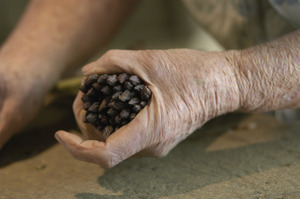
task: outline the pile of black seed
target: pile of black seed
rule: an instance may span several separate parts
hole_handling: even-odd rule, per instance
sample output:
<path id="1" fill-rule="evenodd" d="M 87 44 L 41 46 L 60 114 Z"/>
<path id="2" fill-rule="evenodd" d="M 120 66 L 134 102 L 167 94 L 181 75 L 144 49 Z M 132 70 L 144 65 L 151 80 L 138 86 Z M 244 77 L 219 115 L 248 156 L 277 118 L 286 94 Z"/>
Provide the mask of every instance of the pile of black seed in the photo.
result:
<path id="1" fill-rule="evenodd" d="M 81 86 L 80 89 L 84 94 L 81 99 L 83 102 L 83 109 L 87 111 L 83 120 L 86 123 L 90 123 L 103 132 L 103 136 L 106 138 L 119 128 L 133 120 L 140 110 L 146 106 L 151 96 L 151 91 L 143 81 L 138 76 L 125 73 L 119 74 L 103 74 L 101 75 L 95 74 L 88 76 Z"/>

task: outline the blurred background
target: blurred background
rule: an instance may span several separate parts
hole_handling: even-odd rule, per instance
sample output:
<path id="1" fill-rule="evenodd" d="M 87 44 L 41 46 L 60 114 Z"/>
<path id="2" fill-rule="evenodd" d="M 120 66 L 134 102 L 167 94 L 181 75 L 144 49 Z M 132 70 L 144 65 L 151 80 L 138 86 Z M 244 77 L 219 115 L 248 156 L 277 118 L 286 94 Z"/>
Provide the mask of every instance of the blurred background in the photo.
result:
<path id="1" fill-rule="evenodd" d="M 111 48 L 124 49 L 155 49 L 178 48 L 191 48 L 209 51 L 217 51 L 223 49 L 207 32 L 197 25 L 188 12 L 181 0 L 157 0 L 151 1 L 142 1 L 136 10 L 114 40 L 108 45 L 106 49 L 100 49 L 99 55 Z M 26 6 L 28 0 L 0 0 L 0 43 L 2 44 L 15 26 Z"/>

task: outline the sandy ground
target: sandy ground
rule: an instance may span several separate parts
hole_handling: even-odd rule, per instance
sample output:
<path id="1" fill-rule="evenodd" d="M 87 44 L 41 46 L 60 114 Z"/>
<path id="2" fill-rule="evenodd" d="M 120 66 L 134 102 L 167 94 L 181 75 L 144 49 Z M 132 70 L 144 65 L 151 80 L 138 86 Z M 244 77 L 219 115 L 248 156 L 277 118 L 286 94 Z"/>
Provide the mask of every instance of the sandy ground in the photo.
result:
<path id="1" fill-rule="evenodd" d="M 13 138 L 0 153 L 0 199 L 39 198 L 51 199 L 56 198 L 94 199 L 107 198 L 234 198 L 261 198 L 274 199 L 280 198 L 289 199 L 300 198 L 300 132 L 300 123 L 286 124 L 280 123 L 271 116 L 266 114 L 242 114 L 236 113 L 217 118 L 206 124 L 201 130 L 197 131 L 179 145 L 165 157 L 160 159 L 154 158 L 129 159 L 111 169 L 105 169 L 95 165 L 78 161 L 72 158 L 63 147 L 56 142 L 53 137 L 54 133 L 57 129 L 76 130 L 76 125 L 72 116 L 71 107 L 73 96 L 64 95 L 58 98 L 48 105 L 28 128 Z"/>
<path id="2" fill-rule="evenodd" d="M 0 199 L 34 199 L 73 198 L 77 199 L 124 198 L 201 198 L 208 199 L 212 198 L 287 199 L 293 199 L 300 198 L 300 122 L 288 125 L 281 123 L 271 116 L 266 114 L 230 114 L 213 120 L 180 144 L 165 157 L 160 159 L 152 158 L 130 159 L 111 169 L 104 169 L 96 165 L 78 161 L 72 158 L 63 147 L 56 142 L 53 136 L 57 129 L 73 130 L 77 129 L 71 109 L 71 104 L 75 96 L 69 95 L 60 95 L 42 111 L 40 115 L 22 132 L 13 138 L 0 153 Z M 125 48 L 140 45 L 144 48 L 173 48 L 184 47 L 208 50 L 217 50 L 221 49 L 211 38 L 207 39 L 204 31 L 196 29 L 196 23 L 191 27 L 186 25 L 186 17 L 177 9 L 167 12 L 168 4 L 151 3 L 152 1 L 144 1 L 137 13 L 126 26 L 124 30 L 109 48 Z M 2 12 L 1 24 L 16 15 L 9 14 L 17 11 L 15 6 L 24 1 L 2 1 Z M 4 2 L 9 2 L 13 6 L 3 7 Z M 176 19 L 170 24 L 171 16 Z M 16 16 L 11 23 L 17 20 Z"/>

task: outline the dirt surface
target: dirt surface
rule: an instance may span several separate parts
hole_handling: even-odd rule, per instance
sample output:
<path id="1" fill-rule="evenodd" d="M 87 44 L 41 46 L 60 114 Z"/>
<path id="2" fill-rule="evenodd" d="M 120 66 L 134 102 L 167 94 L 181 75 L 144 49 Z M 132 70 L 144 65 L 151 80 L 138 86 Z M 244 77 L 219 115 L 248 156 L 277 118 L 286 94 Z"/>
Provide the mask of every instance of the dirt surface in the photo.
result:
<path id="1" fill-rule="evenodd" d="M 0 199 L 37 198 L 41 199 L 66 198 L 84 199 L 117 198 L 234 198 L 280 198 L 289 199 L 300 198 L 300 132 L 300 123 L 284 124 L 267 114 L 231 114 L 214 119 L 177 146 L 170 154 L 163 158 L 151 158 L 129 159 L 111 169 L 104 169 L 96 165 L 78 161 L 72 158 L 63 147 L 56 142 L 53 137 L 55 131 L 59 129 L 76 130 L 77 128 L 72 115 L 71 107 L 73 96 L 61 96 L 48 105 L 28 128 L 13 138 L 0 153 Z"/>

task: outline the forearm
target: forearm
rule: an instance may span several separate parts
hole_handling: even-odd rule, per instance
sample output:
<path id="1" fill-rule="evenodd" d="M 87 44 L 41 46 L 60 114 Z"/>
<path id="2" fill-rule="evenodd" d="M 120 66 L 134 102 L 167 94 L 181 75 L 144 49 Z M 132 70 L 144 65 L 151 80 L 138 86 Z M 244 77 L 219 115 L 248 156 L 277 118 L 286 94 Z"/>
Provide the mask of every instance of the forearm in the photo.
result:
<path id="1" fill-rule="evenodd" d="M 237 59 L 237 81 L 240 92 L 240 106 L 242 111 L 266 111 L 287 108 L 295 108 L 300 107 L 300 32 L 299 30 L 290 34 L 278 39 L 261 45 L 246 49 L 241 51 Z"/>
<path id="2" fill-rule="evenodd" d="M 42 82 L 45 82 L 47 88 L 52 87 L 66 67 L 81 64 L 85 61 L 98 49 L 102 47 L 112 36 L 123 22 L 134 6 L 136 0 L 125 1 L 117 0 L 104 0 L 100 1 L 88 0 L 77 1 L 67 0 L 32 0 L 18 25 L 7 41 L 2 47 L 0 51 L 0 61 L 5 62 L 13 62 L 8 65 L 21 66 L 20 70 L 29 70 L 34 72 Z"/>

